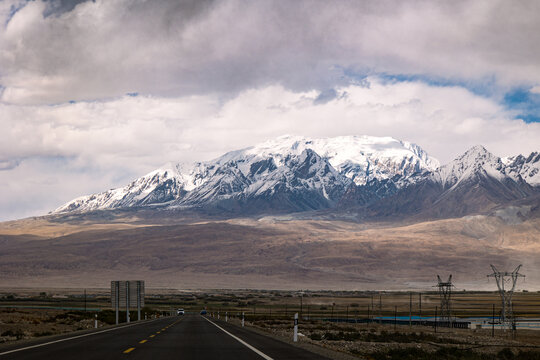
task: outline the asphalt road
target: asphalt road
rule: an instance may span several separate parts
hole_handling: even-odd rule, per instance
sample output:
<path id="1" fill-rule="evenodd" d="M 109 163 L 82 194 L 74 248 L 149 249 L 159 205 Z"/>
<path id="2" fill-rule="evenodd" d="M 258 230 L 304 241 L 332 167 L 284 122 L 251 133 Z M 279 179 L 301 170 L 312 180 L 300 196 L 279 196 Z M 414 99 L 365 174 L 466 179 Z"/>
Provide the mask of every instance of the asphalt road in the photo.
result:
<path id="1" fill-rule="evenodd" d="M 43 359 L 67 360 L 106 359 L 218 359 L 306 359 L 321 360 L 326 358 L 294 346 L 231 324 L 198 315 L 187 315 L 180 317 L 166 318 L 140 323 L 136 323 L 123 327 L 113 328 L 72 337 L 46 341 L 30 345 L 23 345 L 19 348 L 0 350 L 0 359 L 26 360 Z"/>

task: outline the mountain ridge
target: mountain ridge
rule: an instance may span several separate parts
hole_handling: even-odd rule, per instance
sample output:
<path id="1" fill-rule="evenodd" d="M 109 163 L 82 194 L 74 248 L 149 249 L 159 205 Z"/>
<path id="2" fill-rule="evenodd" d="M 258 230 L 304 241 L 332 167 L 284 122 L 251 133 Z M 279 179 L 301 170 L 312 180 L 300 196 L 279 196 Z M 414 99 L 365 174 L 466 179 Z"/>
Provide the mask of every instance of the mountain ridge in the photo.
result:
<path id="1" fill-rule="evenodd" d="M 316 139 L 294 136 L 282 136 L 251 147 L 229 152 L 213 160 L 195 163 L 190 166 L 178 164 L 171 168 L 155 170 L 123 187 L 75 199 L 54 210 L 52 214 L 142 207 L 211 209 L 233 214 L 285 213 L 331 209 L 340 211 L 357 208 L 368 208 L 371 217 L 404 216 L 423 214 L 428 217 L 451 217 L 485 212 L 497 206 L 531 196 L 540 192 L 540 154 L 533 153 L 527 157 L 521 155 L 500 159 L 480 145 L 475 146 L 449 163 L 442 166 L 418 145 L 388 137 L 350 136 Z"/>

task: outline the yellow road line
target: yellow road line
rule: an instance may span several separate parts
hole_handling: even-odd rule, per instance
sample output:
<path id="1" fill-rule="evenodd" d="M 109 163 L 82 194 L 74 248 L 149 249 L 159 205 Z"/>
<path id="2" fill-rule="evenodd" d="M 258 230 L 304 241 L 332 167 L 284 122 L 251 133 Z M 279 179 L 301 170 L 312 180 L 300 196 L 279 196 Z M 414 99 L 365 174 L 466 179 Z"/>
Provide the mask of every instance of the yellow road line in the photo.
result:
<path id="1" fill-rule="evenodd" d="M 159 331 L 157 332 L 156 333 L 156 334 L 160 334 L 162 332 Z"/>
<path id="2" fill-rule="evenodd" d="M 126 350 L 122 353 L 124 353 L 127 354 L 136 349 L 134 348 L 130 348 Z"/>
<path id="3" fill-rule="evenodd" d="M 150 335 L 150 339 L 151 338 L 155 337 L 155 335 Z"/>
<path id="4" fill-rule="evenodd" d="M 138 343 L 143 344 L 149 340 L 145 339 L 143 340 L 142 340 Z"/>
<path id="5" fill-rule="evenodd" d="M 147 322 L 140 322 L 134 323 L 127 325 L 121 326 L 117 326 L 113 328 L 81 335 L 74 336 L 57 340 L 47 342 L 39 344 L 2 352 L 1 351 L 0 356 L 35 348 L 41 347 L 53 344 L 67 341 L 85 337 L 91 336 L 108 332 L 115 331 L 121 329 L 151 322 L 157 321 L 160 319 L 154 319 Z"/>

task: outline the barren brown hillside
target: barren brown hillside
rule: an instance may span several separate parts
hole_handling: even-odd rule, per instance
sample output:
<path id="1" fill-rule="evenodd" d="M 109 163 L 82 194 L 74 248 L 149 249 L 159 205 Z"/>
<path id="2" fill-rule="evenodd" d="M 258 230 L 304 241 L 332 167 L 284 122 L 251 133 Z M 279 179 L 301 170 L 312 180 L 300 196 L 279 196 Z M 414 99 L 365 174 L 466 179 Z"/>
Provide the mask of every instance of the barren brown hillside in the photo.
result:
<path id="1" fill-rule="evenodd" d="M 364 224 L 341 221 L 291 220 L 285 221 L 272 218 L 213 221 L 193 220 L 174 225 L 170 219 L 162 224 L 145 224 L 139 219 L 130 218 L 112 223 L 103 224 L 98 221 L 67 224 L 40 218 L 0 224 L 0 286 L 104 287 L 113 278 L 140 278 L 157 287 L 190 288 L 371 289 L 408 289 L 427 288 L 433 285 L 436 274 L 453 274 L 457 288 L 492 289 L 495 285 L 486 283 L 490 263 L 508 269 L 522 263 L 528 280 L 520 287 L 532 289 L 540 288 L 540 224 L 539 218 L 517 224 L 509 224 L 497 217 L 475 216 L 471 217 L 418 223 L 410 225 Z"/>

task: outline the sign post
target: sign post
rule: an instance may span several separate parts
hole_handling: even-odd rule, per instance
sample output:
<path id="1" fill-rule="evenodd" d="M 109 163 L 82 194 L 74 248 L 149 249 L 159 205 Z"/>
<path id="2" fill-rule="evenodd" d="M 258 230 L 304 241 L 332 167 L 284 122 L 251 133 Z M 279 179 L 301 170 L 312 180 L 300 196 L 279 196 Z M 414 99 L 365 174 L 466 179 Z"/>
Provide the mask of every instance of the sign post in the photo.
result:
<path id="1" fill-rule="evenodd" d="M 128 323 L 130 322 L 129 305 L 129 281 L 127 281 L 126 284 L 126 322 Z"/>
<path id="2" fill-rule="evenodd" d="M 111 281 L 111 302 L 115 309 L 116 321 L 117 325 L 119 322 L 119 310 L 121 307 L 125 307 L 126 313 L 126 322 L 131 322 L 129 308 L 137 308 L 137 319 L 141 321 L 141 310 L 144 305 L 144 281 L 140 280 L 133 280 L 131 281 Z"/>
<path id="3" fill-rule="evenodd" d="M 112 281 L 114 288 L 114 293 L 115 297 L 114 300 L 115 307 L 116 321 L 116 325 L 120 324 L 119 323 L 119 317 L 120 299 L 119 301 L 120 295 L 119 283 L 118 281 L 114 281 L 113 283 Z"/>

